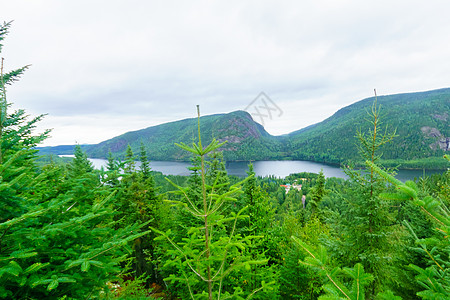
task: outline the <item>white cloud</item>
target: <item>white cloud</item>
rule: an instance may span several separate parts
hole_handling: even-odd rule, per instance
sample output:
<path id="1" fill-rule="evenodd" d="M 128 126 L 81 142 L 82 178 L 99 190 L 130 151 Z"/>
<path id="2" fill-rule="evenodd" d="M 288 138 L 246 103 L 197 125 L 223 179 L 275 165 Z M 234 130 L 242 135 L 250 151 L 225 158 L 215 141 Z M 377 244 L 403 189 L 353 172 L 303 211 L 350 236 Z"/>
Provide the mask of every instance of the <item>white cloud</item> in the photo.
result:
<path id="1" fill-rule="evenodd" d="M 4 21 L 15 20 L 2 53 L 8 68 L 33 64 L 22 80 L 9 89 L 9 97 L 15 105 L 33 114 L 49 113 L 44 124 L 56 129 L 46 144 L 78 143 L 96 143 L 129 130 L 136 130 L 163 122 L 195 116 L 195 104 L 201 104 L 203 114 L 222 113 L 244 108 L 263 90 L 284 109 L 283 117 L 265 125 L 272 134 L 287 133 L 318 122 L 331 115 L 339 108 L 372 95 L 373 88 L 385 94 L 449 87 L 450 45 L 446 40 L 450 33 L 450 20 L 447 15 L 450 5 L 447 1 L 378 1 L 372 4 L 355 0 L 337 1 L 232 1 L 222 2 L 200 1 L 62 1 L 50 0 L 32 1 L 16 0 L 1 5 Z"/>

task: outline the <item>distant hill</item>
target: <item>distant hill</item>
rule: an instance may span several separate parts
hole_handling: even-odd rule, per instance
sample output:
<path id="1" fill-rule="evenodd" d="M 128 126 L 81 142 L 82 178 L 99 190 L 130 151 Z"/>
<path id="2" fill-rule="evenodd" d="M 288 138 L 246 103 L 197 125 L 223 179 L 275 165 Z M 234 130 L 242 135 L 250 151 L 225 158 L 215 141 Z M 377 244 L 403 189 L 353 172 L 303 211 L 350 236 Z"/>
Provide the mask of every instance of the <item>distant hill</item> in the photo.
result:
<path id="1" fill-rule="evenodd" d="M 279 138 L 271 136 L 262 126 L 254 121 L 248 113 L 243 111 L 237 111 L 232 113 L 203 116 L 200 121 L 201 125 L 202 142 L 205 146 L 214 138 L 220 141 L 228 141 L 222 148 L 226 160 L 256 160 L 273 159 L 277 157 L 275 154 L 280 148 Z M 173 144 L 182 142 L 189 145 L 198 141 L 197 118 L 191 118 L 159 125 L 136 131 L 129 132 L 114 138 L 86 148 L 87 154 L 91 157 L 105 158 L 110 150 L 115 156 L 124 157 L 126 148 L 129 143 L 134 152 L 139 153 L 140 144 L 143 143 L 148 151 L 150 159 L 155 160 L 189 160 L 190 154 Z"/>
<path id="2" fill-rule="evenodd" d="M 272 136 L 245 111 L 238 111 L 226 114 L 218 114 L 201 117 L 202 142 L 205 145 L 215 138 L 220 141 L 228 141 L 222 149 L 226 160 L 265 160 L 288 159 L 307 160 L 337 164 L 358 158 L 355 135 L 358 128 L 365 132 L 370 126 L 367 111 L 371 109 L 375 98 L 371 97 L 357 102 L 341 109 L 332 116 L 321 122 L 279 137 Z M 420 167 L 423 160 L 439 157 L 450 151 L 450 89 L 438 89 L 433 91 L 382 96 L 378 96 L 378 105 L 381 105 L 382 127 L 391 131 L 395 129 L 398 136 L 382 149 L 384 159 L 389 160 L 417 161 L 412 166 Z M 138 154 L 141 142 L 145 145 L 151 160 L 189 160 L 189 154 L 174 145 L 181 142 L 189 144 L 197 140 L 197 118 L 192 118 L 159 125 L 136 131 L 129 132 L 95 145 L 82 145 L 89 156 L 95 158 L 105 158 L 110 150 L 117 157 L 124 157 L 126 148 L 129 143 L 134 152 Z M 40 147 L 42 153 L 68 154 L 74 146 Z M 444 167 L 444 160 L 438 167 Z M 438 164 L 442 161 L 437 159 Z"/>
<path id="3" fill-rule="evenodd" d="M 58 146 L 53 146 L 39 147 L 37 148 L 41 154 L 64 155 L 73 155 L 75 147 L 75 145 L 60 145 Z M 81 145 L 82 148 L 85 149 L 91 145 Z"/>
<path id="4" fill-rule="evenodd" d="M 387 128 L 391 131 L 395 129 L 398 136 L 389 144 L 382 149 L 384 159 L 396 159 L 413 160 L 441 156 L 450 150 L 449 144 L 450 140 L 450 89 L 442 89 L 433 91 L 383 96 L 378 96 L 378 103 L 381 107 L 381 129 Z M 374 103 L 374 96 L 360 101 L 341 109 L 329 118 L 304 130 L 294 132 L 289 135 L 290 147 L 292 158 L 335 163 L 340 163 L 347 159 L 354 159 L 358 157 L 355 145 L 356 141 L 355 134 L 358 128 L 365 132 L 371 126 L 368 120 L 368 112 Z"/>

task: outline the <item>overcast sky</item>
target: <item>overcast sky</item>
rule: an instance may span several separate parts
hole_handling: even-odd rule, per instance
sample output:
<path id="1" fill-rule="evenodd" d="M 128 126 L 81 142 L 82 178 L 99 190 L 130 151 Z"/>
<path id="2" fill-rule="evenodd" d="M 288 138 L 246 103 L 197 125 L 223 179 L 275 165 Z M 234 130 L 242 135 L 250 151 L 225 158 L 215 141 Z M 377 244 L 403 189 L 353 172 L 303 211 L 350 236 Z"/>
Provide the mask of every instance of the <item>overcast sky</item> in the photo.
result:
<path id="1" fill-rule="evenodd" d="M 375 1 L 348 0 L 282 1 L 210 1 L 79 0 L 75 1 L 45 0 L 2 0 L 0 6 L 0 22 L 14 20 L 1 55 L 5 60 L 5 69 L 10 70 L 28 64 L 33 64 L 21 80 L 8 88 L 8 100 L 32 115 L 48 114 L 39 128 L 54 128 L 45 145 L 97 143 L 123 133 L 167 122 L 196 116 L 195 104 L 199 104 L 203 115 L 229 112 L 247 109 L 273 135 L 285 134 L 324 120 L 342 107 L 371 96 L 375 87 L 379 95 L 430 90 L 450 86 L 450 1 L 381 0 Z M 263 91 L 270 99 L 266 104 L 272 108 L 272 119 L 258 117 L 255 106 L 268 115 L 260 99 L 251 102 Z"/>

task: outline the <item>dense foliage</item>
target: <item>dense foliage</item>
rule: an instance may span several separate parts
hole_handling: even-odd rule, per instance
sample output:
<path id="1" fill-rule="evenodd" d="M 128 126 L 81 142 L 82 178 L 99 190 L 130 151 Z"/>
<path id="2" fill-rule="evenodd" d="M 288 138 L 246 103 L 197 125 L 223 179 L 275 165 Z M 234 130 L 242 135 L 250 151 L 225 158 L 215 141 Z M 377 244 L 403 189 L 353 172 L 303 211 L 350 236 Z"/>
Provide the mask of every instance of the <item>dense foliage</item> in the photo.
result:
<path id="1" fill-rule="evenodd" d="M 180 140 L 179 147 L 192 162 L 191 176 L 165 176 L 150 169 L 145 141 L 136 146 L 126 143 L 122 157 L 109 150 L 107 169 L 94 170 L 83 147 L 76 145 L 73 150 L 74 158 L 69 161 L 53 159 L 37 163 L 36 145 L 46 138 L 49 132 L 35 135 L 33 129 L 42 116 L 29 120 L 23 110 L 9 112 L 5 86 L 15 81 L 27 68 L 4 72 L 2 63 L 0 80 L 0 299 L 344 299 L 450 299 L 449 259 L 450 251 L 449 239 L 450 171 L 413 181 L 401 182 L 395 179 L 395 170 L 383 167 L 381 156 L 401 134 L 381 125 L 383 111 L 375 100 L 366 116 L 368 125 L 355 132 L 358 146 L 353 149 L 365 163 L 363 169 L 346 168 L 349 179 L 325 178 L 323 174 L 300 173 L 281 178 L 255 176 L 251 163 L 245 179 L 227 176 L 222 149 L 230 146 L 213 138 L 207 118 L 197 118 L 197 130 L 192 132 L 192 145 Z M 0 43 L 4 38 L 11 24 L 0 26 Z M 438 159 L 448 163 L 449 155 Z"/>

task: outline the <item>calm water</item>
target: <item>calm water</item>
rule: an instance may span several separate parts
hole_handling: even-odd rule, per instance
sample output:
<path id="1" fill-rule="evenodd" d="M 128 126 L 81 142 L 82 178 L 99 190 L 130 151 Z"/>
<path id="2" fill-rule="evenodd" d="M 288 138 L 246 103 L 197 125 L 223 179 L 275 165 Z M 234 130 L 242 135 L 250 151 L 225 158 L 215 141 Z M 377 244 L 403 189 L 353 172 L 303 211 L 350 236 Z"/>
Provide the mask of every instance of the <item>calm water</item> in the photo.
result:
<path id="1" fill-rule="evenodd" d="M 262 177 L 271 175 L 282 178 L 294 173 L 304 172 L 319 173 L 322 168 L 325 177 L 330 177 L 347 178 L 347 175 L 338 167 L 328 165 L 314 162 L 304 161 L 257 161 L 253 163 L 255 174 Z M 192 165 L 186 162 L 152 161 L 151 160 L 150 165 L 152 170 L 161 172 L 166 175 L 181 175 L 185 176 L 190 174 L 190 170 L 186 169 Z M 243 177 L 247 175 L 246 172 L 248 169 L 248 162 L 226 162 L 226 168 L 229 175 L 233 175 Z M 397 178 L 402 181 L 410 180 L 423 175 L 423 171 L 419 170 L 399 170 Z M 107 161 L 103 159 L 89 159 L 93 164 L 95 168 L 100 169 L 102 166 L 106 168 Z M 442 173 L 442 171 L 427 170 L 424 174 L 429 175 L 435 173 Z"/>

